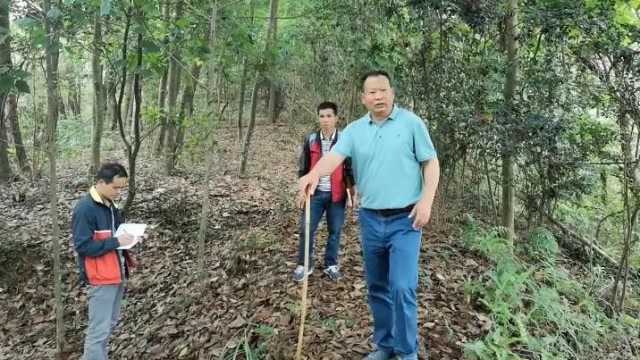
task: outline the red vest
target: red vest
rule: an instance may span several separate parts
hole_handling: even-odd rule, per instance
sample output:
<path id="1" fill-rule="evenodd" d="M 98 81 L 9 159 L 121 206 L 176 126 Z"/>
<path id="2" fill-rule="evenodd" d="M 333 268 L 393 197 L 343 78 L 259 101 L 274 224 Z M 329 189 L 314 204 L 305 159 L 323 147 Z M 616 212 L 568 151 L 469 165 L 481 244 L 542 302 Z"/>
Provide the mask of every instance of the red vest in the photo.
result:
<path id="1" fill-rule="evenodd" d="M 339 202 L 344 200 L 346 193 L 346 189 L 344 181 L 344 165 L 341 165 L 331 174 L 330 179 L 332 198 L 332 202 Z M 322 146 L 320 137 L 316 135 L 315 140 L 316 141 L 312 140 L 309 145 L 310 149 L 310 168 L 312 169 L 322 156 Z M 330 146 L 333 147 L 333 142 Z"/>

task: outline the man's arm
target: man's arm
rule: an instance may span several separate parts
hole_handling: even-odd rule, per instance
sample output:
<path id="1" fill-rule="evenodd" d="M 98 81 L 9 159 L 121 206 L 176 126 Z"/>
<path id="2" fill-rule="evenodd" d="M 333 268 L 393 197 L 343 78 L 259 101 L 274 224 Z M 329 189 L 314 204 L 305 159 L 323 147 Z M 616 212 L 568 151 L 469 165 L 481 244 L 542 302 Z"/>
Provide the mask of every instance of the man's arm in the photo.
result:
<path id="1" fill-rule="evenodd" d="M 298 178 L 302 177 L 307 174 L 309 170 L 310 158 L 310 152 L 309 145 L 308 136 L 305 136 L 303 142 L 301 151 L 298 163 L 299 166 L 298 171 Z"/>
<path id="2" fill-rule="evenodd" d="M 303 195 L 308 194 L 313 195 L 318 184 L 320 177 L 329 175 L 344 161 L 345 157 L 333 151 L 321 157 L 317 164 L 310 170 L 308 174 L 300 178 L 298 186 L 299 193 Z"/>
<path id="3" fill-rule="evenodd" d="M 350 159 L 349 157 L 344 159 L 344 181 L 346 188 L 349 193 L 347 204 L 347 206 L 355 208 L 357 205 L 357 196 L 358 196 L 354 178 L 353 173 L 351 157 Z"/>
<path id="4" fill-rule="evenodd" d="M 439 162 L 437 158 L 433 158 L 422 162 L 423 188 L 421 197 L 414 207 L 409 217 L 414 218 L 413 228 L 418 229 L 426 225 L 430 219 L 432 206 L 439 181 L 440 170 L 439 166 Z"/>
<path id="5" fill-rule="evenodd" d="M 95 228 L 85 211 L 79 209 L 74 212 L 72 220 L 72 233 L 74 242 L 74 246 L 77 253 L 82 256 L 89 256 L 96 257 L 102 255 L 107 252 L 115 249 L 120 246 L 118 239 L 113 236 L 106 240 L 102 241 L 93 240 Z"/>

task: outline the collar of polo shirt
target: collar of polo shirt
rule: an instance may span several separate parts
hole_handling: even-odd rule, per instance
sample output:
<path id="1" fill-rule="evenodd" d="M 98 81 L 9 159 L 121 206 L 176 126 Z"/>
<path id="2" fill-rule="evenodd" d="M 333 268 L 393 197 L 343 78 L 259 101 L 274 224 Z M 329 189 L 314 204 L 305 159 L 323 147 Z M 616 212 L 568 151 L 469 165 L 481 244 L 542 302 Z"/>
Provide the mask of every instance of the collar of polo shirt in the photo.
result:
<path id="1" fill-rule="evenodd" d="M 382 121 L 377 124 L 381 124 L 387 121 L 388 120 L 392 120 L 397 117 L 398 111 L 399 113 L 399 108 L 398 106 L 394 104 L 392 111 L 388 117 L 383 121 Z M 369 120 L 369 124 L 375 124 L 376 122 L 372 119 L 370 111 L 367 115 Z"/>

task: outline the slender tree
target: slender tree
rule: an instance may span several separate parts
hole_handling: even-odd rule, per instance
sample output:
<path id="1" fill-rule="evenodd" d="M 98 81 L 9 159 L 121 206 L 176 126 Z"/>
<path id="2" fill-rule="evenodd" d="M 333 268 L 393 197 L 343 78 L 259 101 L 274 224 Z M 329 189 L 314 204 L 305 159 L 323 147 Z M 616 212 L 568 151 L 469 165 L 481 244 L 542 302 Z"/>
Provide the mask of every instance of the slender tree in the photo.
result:
<path id="1" fill-rule="evenodd" d="M 59 110 L 58 102 L 59 98 L 58 77 L 59 53 L 59 29 L 62 18 L 61 3 L 53 3 L 49 0 L 44 0 L 44 21 L 46 37 L 45 55 L 46 69 L 47 97 L 47 149 L 49 165 L 49 186 L 51 231 L 53 236 L 51 253 L 53 258 L 54 289 L 56 322 L 56 353 L 61 356 L 64 346 L 64 305 L 62 293 L 62 273 L 60 257 L 61 248 L 60 243 L 60 232 L 58 220 L 58 205 L 56 162 L 57 145 L 56 141 L 57 125 Z"/>
<path id="2" fill-rule="evenodd" d="M 5 90 L 0 90 L 0 183 L 6 182 L 12 177 L 12 172 L 9 161 L 8 150 L 7 123 L 5 112 L 7 105 L 9 95 L 9 91 Z M 10 27 L 9 9 L 11 2 L 10 0 L 0 0 L 0 69 L 4 73 L 12 68 L 11 52 L 9 31 Z"/>
<path id="3" fill-rule="evenodd" d="M 517 15 L 518 9 L 518 0 L 506 0 L 506 14 L 504 30 L 504 35 L 507 59 L 507 73 L 503 90 L 505 123 L 509 123 L 515 121 L 514 116 L 514 97 L 517 84 L 518 58 L 518 50 L 517 33 L 518 19 Z M 512 150 L 513 146 L 505 146 L 502 155 L 502 213 L 501 224 L 505 227 L 508 237 L 512 240 L 515 234 L 514 225 L 514 204 L 515 200 L 514 181 L 514 156 Z"/>
<path id="4" fill-rule="evenodd" d="M 106 102 L 106 93 L 103 81 L 103 68 L 101 59 L 102 55 L 102 26 L 103 18 L 100 13 L 99 8 L 94 16 L 94 31 L 92 51 L 92 70 L 94 93 L 92 139 L 92 150 L 91 163 L 89 171 L 89 177 L 93 176 L 100 165 L 101 159 L 100 155 L 102 135 L 104 125 Z"/>

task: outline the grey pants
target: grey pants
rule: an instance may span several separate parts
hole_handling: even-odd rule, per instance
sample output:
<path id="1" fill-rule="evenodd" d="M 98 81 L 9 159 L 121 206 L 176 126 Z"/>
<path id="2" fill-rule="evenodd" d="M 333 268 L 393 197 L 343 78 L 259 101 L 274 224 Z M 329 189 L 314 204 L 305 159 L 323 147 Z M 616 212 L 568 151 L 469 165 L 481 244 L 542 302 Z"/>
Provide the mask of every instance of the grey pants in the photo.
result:
<path id="1" fill-rule="evenodd" d="M 108 360 L 108 344 L 109 338 L 118 321 L 120 313 L 120 307 L 123 296 L 125 285 L 120 283 L 119 285 L 108 285 L 92 286 L 89 291 L 89 306 L 88 316 L 89 318 L 84 347 L 83 360 Z"/>

